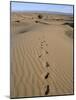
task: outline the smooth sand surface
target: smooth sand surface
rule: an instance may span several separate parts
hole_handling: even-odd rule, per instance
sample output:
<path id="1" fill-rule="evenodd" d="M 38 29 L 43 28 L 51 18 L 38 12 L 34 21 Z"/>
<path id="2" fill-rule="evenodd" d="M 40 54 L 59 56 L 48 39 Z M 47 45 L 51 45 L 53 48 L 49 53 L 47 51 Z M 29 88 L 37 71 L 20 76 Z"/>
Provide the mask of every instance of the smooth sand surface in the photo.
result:
<path id="1" fill-rule="evenodd" d="M 73 17 L 68 15 L 64 15 L 46 14 L 45 13 L 39 14 L 43 16 L 42 17 L 40 20 L 38 17 L 39 13 L 11 13 L 11 97 L 21 97 L 41 96 L 56 95 L 73 94 L 73 27 L 72 27 L 66 23 L 73 23 Z"/>

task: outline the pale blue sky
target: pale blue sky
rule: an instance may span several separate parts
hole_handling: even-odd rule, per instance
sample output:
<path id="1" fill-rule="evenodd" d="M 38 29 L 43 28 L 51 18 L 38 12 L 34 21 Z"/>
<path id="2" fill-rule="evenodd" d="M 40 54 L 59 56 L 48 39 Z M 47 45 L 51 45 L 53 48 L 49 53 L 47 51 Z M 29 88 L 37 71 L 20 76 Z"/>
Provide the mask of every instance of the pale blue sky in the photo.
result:
<path id="1" fill-rule="evenodd" d="M 11 10 L 14 11 L 49 11 L 56 12 L 69 13 L 73 13 L 73 6 L 71 5 L 61 5 L 51 4 L 47 4 L 33 3 L 19 2 L 11 2 Z"/>

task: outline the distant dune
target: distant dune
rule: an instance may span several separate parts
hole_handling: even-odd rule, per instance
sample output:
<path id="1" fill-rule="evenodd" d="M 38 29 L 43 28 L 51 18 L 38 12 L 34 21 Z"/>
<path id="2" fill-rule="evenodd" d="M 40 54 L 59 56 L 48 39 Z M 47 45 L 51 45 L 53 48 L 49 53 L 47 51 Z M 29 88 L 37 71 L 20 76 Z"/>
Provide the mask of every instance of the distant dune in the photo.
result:
<path id="1" fill-rule="evenodd" d="M 21 12 L 23 13 L 18 12 L 14 12 L 12 13 L 11 14 L 11 96 L 12 98 L 15 97 L 42 96 L 62 95 L 69 94 L 73 94 L 73 33 L 74 35 L 73 30 L 74 25 L 73 20 L 73 16 L 71 15 L 50 14 L 46 13 L 28 13 Z"/>

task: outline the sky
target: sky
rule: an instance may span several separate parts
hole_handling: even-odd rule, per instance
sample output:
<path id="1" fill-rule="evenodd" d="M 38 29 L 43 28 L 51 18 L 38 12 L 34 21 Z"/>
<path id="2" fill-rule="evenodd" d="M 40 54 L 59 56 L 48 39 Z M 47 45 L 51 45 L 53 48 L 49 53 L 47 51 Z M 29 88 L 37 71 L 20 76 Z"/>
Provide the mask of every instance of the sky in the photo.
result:
<path id="1" fill-rule="evenodd" d="M 65 13 L 69 13 L 73 14 L 73 6 L 71 5 L 60 5 L 56 4 L 58 5 L 54 4 L 47 4 L 33 3 L 19 2 L 11 2 L 11 11 L 45 11 L 58 12 Z"/>

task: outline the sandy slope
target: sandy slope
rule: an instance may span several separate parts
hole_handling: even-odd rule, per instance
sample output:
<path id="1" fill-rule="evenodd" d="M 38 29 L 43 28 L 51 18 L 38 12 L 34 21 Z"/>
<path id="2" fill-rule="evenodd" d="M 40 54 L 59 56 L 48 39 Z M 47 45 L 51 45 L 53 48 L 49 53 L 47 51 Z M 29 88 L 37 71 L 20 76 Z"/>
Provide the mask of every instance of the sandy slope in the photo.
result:
<path id="1" fill-rule="evenodd" d="M 13 13 L 11 17 L 11 97 L 34 96 L 55 95 L 72 94 L 73 94 L 73 39 L 69 37 L 65 34 L 67 31 L 72 33 L 73 31 L 72 27 L 71 27 L 67 25 L 62 25 L 66 22 L 72 22 L 72 17 L 70 16 L 55 15 L 51 15 L 43 14 L 44 17 L 42 19 L 38 19 L 37 16 L 39 14 L 24 13 L 26 14 L 14 13 Z M 34 21 L 38 21 L 37 23 Z M 56 20 L 59 19 L 61 20 Z"/>

